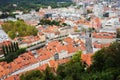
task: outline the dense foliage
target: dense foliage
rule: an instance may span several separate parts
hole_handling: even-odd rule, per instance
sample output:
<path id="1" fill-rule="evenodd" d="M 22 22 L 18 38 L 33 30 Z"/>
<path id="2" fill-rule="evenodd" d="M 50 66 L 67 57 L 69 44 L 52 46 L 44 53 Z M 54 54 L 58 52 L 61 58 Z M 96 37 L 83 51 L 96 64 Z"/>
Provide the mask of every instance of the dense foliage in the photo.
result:
<path id="1" fill-rule="evenodd" d="M 21 20 L 19 20 L 14 22 L 10 21 L 6 22 L 2 25 L 3 30 L 8 34 L 10 38 L 14 39 L 14 38 L 19 36 L 20 37 L 26 36 L 35 35 L 33 36 L 37 35 L 37 31 L 38 32 L 36 28 L 32 26 L 28 25 L 23 21 Z"/>
<path id="2" fill-rule="evenodd" d="M 9 13 L 5 12 L 1 14 L 0 17 L 2 19 L 9 17 L 11 17 L 15 18 L 15 15 L 17 14 L 11 14 L 13 13 L 7 14 Z"/>
<path id="3" fill-rule="evenodd" d="M 17 52 L 15 51 L 19 50 L 19 47 L 17 42 L 11 42 L 11 44 L 7 45 L 3 45 L 2 48 L 3 52 L 5 56 L 10 53 Z"/>
<path id="4" fill-rule="evenodd" d="M 15 52 L 10 53 L 5 56 L 5 61 L 9 63 L 10 62 L 11 62 L 15 59 L 20 55 L 26 52 L 26 49 L 24 48 L 22 48 L 20 49 Z"/>
<path id="5" fill-rule="evenodd" d="M 52 71 L 48 66 L 44 72 L 42 72 L 38 70 L 34 70 L 30 72 L 28 72 L 24 74 L 23 73 L 20 77 L 20 80 L 56 80 L 57 78 L 57 77 Z"/>
<path id="6" fill-rule="evenodd" d="M 21 54 L 22 54 L 27 51 L 25 50 L 27 49 L 23 48 L 19 49 L 18 43 L 16 42 L 11 42 L 11 44 L 7 45 L 3 45 L 2 48 L 4 54 L 4 58 L 1 58 L 0 62 L 1 61 L 3 61 L 10 62 L 14 60 L 16 58 Z"/>
<path id="7" fill-rule="evenodd" d="M 68 6 L 72 4 L 72 1 L 70 0 L 0 0 L 0 10 L 7 12 L 6 11 L 10 12 L 16 10 L 21 10 L 26 12 L 27 11 L 31 9 L 36 9 L 37 10 L 41 7 L 52 6 L 53 8 L 56 7 L 64 7 Z M 63 2 L 65 3 L 60 3 Z M 15 4 L 17 5 L 12 5 Z"/>
<path id="8" fill-rule="evenodd" d="M 42 76 L 40 75 L 39 74 L 40 78 L 39 77 L 35 78 L 36 76 L 34 76 L 36 71 L 30 72 L 31 73 L 27 73 L 21 76 L 21 80 L 29 80 L 27 79 L 31 80 L 120 80 L 120 43 L 113 43 L 110 47 L 106 48 L 104 48 L 95 53 L 95 54 L 92 59 L 93 59 L 93 63 L 90 67 L 86 69 L 86 64 L 81 62 L 80 56 L 81 52 L 77 52 L 77 54 L 72 57 L 71 61 L 65 64 L 59 66 L 56 73 L 52 73 L 51 74 L 51 70 L 49 70 L 50 72 L 41 72 L 42 74 Z M 31 79 L 31 75 L 34 78 L 32 79 Z M 44 78 L 46 76 L 49 78 Z M 37 75 L 39 73 L 35 74 Z M 39 70 L 38 72 L 40 72 Z M 34 74 L 32 73 L 34 72 Z"/>
<path id="9" fill-rule="evenodd" d="M 39 24 L 42 25 L 50 25 L 63 26 L 67 26 L 67 24 L 66 23 L 62 23 L 59 21 L 51 20 L 53 21 L 45 19 L 41 19 Z"/>

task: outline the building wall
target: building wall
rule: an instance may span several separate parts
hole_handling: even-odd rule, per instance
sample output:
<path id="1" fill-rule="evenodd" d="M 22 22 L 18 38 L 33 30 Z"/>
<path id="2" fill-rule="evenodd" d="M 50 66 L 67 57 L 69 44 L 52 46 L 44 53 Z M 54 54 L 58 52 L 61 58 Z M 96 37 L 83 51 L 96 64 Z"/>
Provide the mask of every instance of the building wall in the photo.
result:
<path id="1" fill-rule="evenodd" d="M 59 55 L 59 59 L 65 58 L 68 54 L 68 51 L 64 51 L 64 50 L 60 52 Z"/>
<path id="2" fill-rule="evenodd" d="M 97 41 L 103 44 L 111 43 L 117 40 L 115 39 L 107 39 L 97 38 L 93 38 L 92 40 L 92 44 L 93 43 Z"/>

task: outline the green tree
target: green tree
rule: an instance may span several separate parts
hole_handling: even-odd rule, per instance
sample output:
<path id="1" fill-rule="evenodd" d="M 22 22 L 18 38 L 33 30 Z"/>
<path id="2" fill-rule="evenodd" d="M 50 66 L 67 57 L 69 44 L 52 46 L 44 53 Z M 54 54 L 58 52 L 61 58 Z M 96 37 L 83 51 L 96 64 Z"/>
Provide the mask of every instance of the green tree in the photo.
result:
<path id="1" fill-rule="evenodd" d="M 73 55 L 71 60 L 76 62 L 80 62 L 81 58 L 82 51 L 77 51 L 75 55 Z"/>
<path id="2" fill-rule="evenodd" d="M 11 44 L 11 48 L 12 52 L 15 52 L 14 42 L 11 42 L 10 46 Z"/>
<path id="3" fill-rule="evenodd" d="M 120 65 L 119 61 L 120 63 L 120 43 L 115 42 L 113 43 L 107 48 L 105 53 L 107 53 L 103 55 L 105 55 L 105 68 L 106 70 L 109 66 L 109 68 L 112 67 L 110 68 L 115 67 L 119 67 Z"/>
<path id="4" fill-rule="evenodd" d="M 17 41 L 15 44 L 16 50 L 19 50 L 19 46 Z"/>
<path id="5" fill-rule="evenodd" d="M 62 26 L 67 26 L 67 24 L 66 23 L 62 23 Z"/>
<path id="6" fill-rule="evenodd" d="M 12 53 L 11 45 L 9 45 L 7 46 L 9 51 L 8 52 L 8 53 Z"/>
<path id="7" fill-rule="evenodd" d="M 87 14 L 89 14 L 93 12 L 92 10 L 87 10 Z"/>
<path id="8" fill-rule="evenodd" d="M 55 75 L 52 71 L 50 67 L 47 67 L 44 72 L 43 80 L 56 80 L 56 76 Z"/>
<path id="9" fill-rule="evenodd" d="M 57 68 L 57 73 L 60 77 L 65 78 L 66 77 L 65 70 L 65 65 L 59 65 L 58 70 Z"/>
<path id="10" fill-rule="evenodd" d="M 21 75 L 20 78 L 20 80 L 41 80 L 41 79 L 43 75 L 39 70 L 34 70 L 32 71 L 31 71 Z"/>
<path id="11" fill-rule="evenodd" d="M 70 76 L 66 76 L 64 80 L 75 80 Z"/>
<path id="12" fill-rule="evenodd" d="M 7 55 L 9 52 L 8 46 L 5 45 L 5 51 Z"/>
<path id="13" fill-rule="evenodd" d="M 3 44 L 2 49 L 4 56 L 6 56 L 5 46 Z"/>
<path id="14" fill-rule="evenodd" d="M 15 51 L 18 50 L 18 46 L 16 42 L 13 43 Z"/>
<path id="15" fill-rule="evenodd" d="M 72 79 L 76 80 L 80 80 L 81 77 L 77 75 L 81 75 L 82 72 L 83 74 L 85 66 L 83 65 L 82 64 L 80 56 L 81 56 L 81 51 L 77 51 L 79 52 L 76 52 L 75 56 L 74 54 L 70 62 L 67 63 L 63 66 L 59 66 L 58 69 L 57 73 L 64 79 L 65 77 L 66 80 L 70 78 L 72 80 Z"/>
<path id="16" fill-rule="evenodd" d="M 92 67 L 92 70 L 97 71 L 102 71 L 103 70 L 104 62 L 105 64 L 104 53 L 105 55 L 104 51 L 105 53 L 105 48 L 101 49 L 101 50 L 96 52 L 93 57 L 93 62 L 91 63 L 93 63 L 91 67 Z"/>
<path id="17" fill-rule="evenodd" d="M 14 39 L 14 38 L 19 36 L 20 37 L 33 35 L 36 36 L 38 31 L 35 27 L 28 25 L 22 20 L 17 20 L 19 21 L 11 22 L 13 21 L 8 21 L 3 24 L 2 27 L 4 31 L 8 34 L 10 38 Z"/>
<path id="18" fill-rule="evenodd" d="M 94 56 L 93 57 L 93 63 L 91 67 L 93 68 L 91 69 L 94 69 L 96 71 L 101 71 L 109 68 L 118 67 L 120 66 L 120 62 L 119 64 L 120 60 L 120 43 L 116 43 L 116 42 L 112 44 L 107 48 L 104 48 L 96 52 Z"/>

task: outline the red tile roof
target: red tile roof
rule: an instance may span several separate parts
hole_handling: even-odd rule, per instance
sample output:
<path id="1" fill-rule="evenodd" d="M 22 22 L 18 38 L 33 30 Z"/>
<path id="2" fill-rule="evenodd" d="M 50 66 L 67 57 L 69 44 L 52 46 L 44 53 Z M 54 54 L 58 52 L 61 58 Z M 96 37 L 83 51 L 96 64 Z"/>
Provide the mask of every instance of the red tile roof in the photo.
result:
<path id="1" fill-rule="evenodd" d="M 64 41 L 68 43 L 73 43 L 73 39 L 69 37 L 68 37 L 63 40 Z"/>
<path id="2" fill-rule="evenodd" d="M 96 43 L 97 42 L 93 43 L 94 48 L 98 48 L 109 47 L 111 43 L 104 44 Z"/>
<path id="3" fill-rule="evenodd" d="M 108 39 L 112 39 L 116 37 L 116 34 L 112 33 L 102 32 L 98 32 L 100 33 L 94 33 L 92 34 L 93 38 L 103 38 Z"/>
<path id="4" fill-rule="evenodd" d="M 37 62 L 37 59 L 33 58 L 35 57 L 31 55 L 31 52 L 26 52 L 28 53 L 25 53 L 21 55 L 12 62 L 11 63 L 1 62 L 0 63 L 0 78 L 3 76 L 7 75 L 12 72 L 13 72 L 22 68 L 24 68 L 24 67 Z"/>
<path id="5" fill-rule="evenodd" d="M 83 62 L 85 62 L 89 67 L 92 63 L 92 58 L 90 58 L 94 55 L 91 53 L 92 54 L 88 53 L 90 54 L 81 54 L 81 58 Z"/>

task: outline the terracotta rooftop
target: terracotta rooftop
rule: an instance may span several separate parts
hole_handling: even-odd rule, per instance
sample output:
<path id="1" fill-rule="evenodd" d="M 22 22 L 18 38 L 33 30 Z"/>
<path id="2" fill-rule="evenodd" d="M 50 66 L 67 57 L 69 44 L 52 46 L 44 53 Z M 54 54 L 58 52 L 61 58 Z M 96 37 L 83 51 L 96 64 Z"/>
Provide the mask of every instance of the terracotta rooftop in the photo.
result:
<path id="1" fill-rule="evenodd" d="M 116 34 L 112 33 L 102 32 L 98 32 L 100 33 L 94 33 L 92 34 L 93 38 L 101 38 L 112 39 L 116 37 Z"/>
<path id="2" fill-rule="evenodd" d="M 90 54 L 81 54 L 81 58 L 83 62 L 85 62 L 89 67 L 92 63 L 92 58 L 91 58 L 93 55 L 93 53 L 88 53 Z"/>

